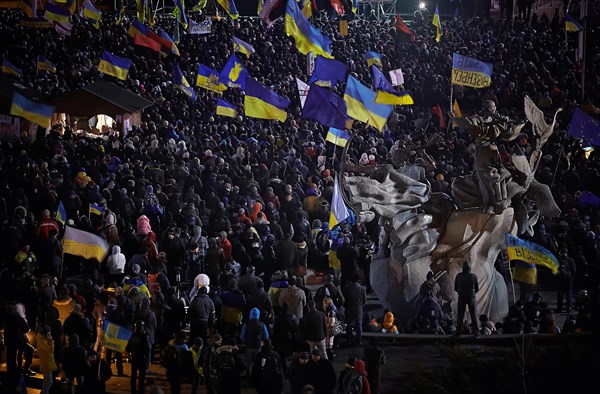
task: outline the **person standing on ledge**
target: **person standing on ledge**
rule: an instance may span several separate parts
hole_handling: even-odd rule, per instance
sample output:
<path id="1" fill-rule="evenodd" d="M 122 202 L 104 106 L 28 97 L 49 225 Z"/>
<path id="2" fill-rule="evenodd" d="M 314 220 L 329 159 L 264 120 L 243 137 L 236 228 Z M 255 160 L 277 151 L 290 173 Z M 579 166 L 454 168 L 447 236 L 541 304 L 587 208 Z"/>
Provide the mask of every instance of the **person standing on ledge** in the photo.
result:
<path id="1" fill-rule="evenodd" d="M 462 268 L 462 272 L 458 273 L 455 278 L 454 289 L 458 294 L 458 314 L 457 318 L 458 326 L 457 330 L 454 336 L 458 337 L 462 333 L 464 321 L 464 315 L 468 306 L 470 315 L 472 331 L 476 338 L 479 336 L 478 319 L 476 308 L 476 294 L 479 290 L 478 278 L 475 274 L 471 272 L 471 266 L 469 262 L 465 261 Z"/>

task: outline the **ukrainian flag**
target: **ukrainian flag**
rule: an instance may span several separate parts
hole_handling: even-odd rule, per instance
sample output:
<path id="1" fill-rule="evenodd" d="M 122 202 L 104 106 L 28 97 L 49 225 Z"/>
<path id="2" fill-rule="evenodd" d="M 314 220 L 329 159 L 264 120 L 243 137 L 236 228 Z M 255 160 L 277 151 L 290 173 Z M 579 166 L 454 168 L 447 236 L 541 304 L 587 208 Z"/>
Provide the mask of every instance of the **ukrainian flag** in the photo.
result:
<path id="1" fill-rule="evenodd" d="M 312 0 L 299 0 L 301 1 L 297 1 L 302 4 L 301 11 L 302 13 L 307 19 L 312 17 L 313 13 L 312 4 Z"/>
<path id="2" fill-rule="evenodd" d="M 254 118 L 279 120 L 280 122 L 284 122 L 287 118 L 287 113 L 285 110 L 291 102 L 286 98 L 281 97 L 271 90 L 249 77 L 247 77 L 244 102 L 245 115 Z"/>
<path id="3" fill-rule="evenodd" d="M 128 30 L 128 34 L 132 37 L 134 37 L 138 35 L 146 36 L 148 31 L 148 26 L 145 25 L 137 19 L 134 19 L 130 26 Z"/>
<path id="4" fill-rule="evenodd" d="M 336 174 L 334 183 L 334 187 L 331 204 L 330 212 L 329 225 L 331 230 L 337 225 L 342 222 L 346 220 L 350 215 L 346 206 L 343 200 L 342 193 L 340 188 L 338 178 Z"/>
<path id="5" fill-rule="evenodd" d="M 197 96 L 193 89 L 183 75 L 178 65 L 175 65 L 174 73 L 173 78 L 173 82 L 178 89 L 179 89 L 194 101 L 197 99 Z"/>
<path id="6" fill-rule="evenodd" d="M 336 145 L 341 147 L 345 147 L 350 138 L 350 136 L 346 131 L 338 129 L 331 127 L 328 131 L 326 138 L 326 141 L 328 141 Z"/>
<path id="7" fill-rule="evenodd" d="M 65 224 L 67 220 L 67 215 L 66 210 L 62 201 L 60 199 L 55 217 L 55 220 L 63 225 L 65 225 Z"/>
<path id="8" fill-rule="evenodd" d="M 80 16 L 94 21 L 97 22 L 93 25 L 97 28 L 99 28 L 99 20 L 101 19 L 101 15 L 102 15 L 101 11 L 95 8 L 89 0 L 86 0 L 86 1 L 80 12 Z"/>
<path id="9" fill-rule="evenodd" d="M 89 206 L 89 212 L 90 214 L 101 215 L 104 209 L 103 207 L 96 203 L 90 203 Z"/>
<path id="10" fill-rule="evenodd" d="M 221 93 L 227 89 L 225 85 L 219 81 L 219 73 L 215 70 L 202 64 L 198 66 L 196 81 L 196 85 L 204 89 L 216 92 Z"/>
<path id="11" fill-rule="evenodd" d="M 48 21 L 52 21 L 68 23 L 70 18 L 71 14 L 69 10 L 54 4 L 47 2 L 45 6 L 45 11 L 44 18 L 48 20 Z"/>
<path id="12" fill-rule="evenodd" d="M 170 53 L 180 57 L 180 53 L 174 41 L 164 30 L 160 29 L 159 32 L 161 38 L 162 36 L 162 38 L 170 43 Z"/>
<path id="13" fill-rule="evenodd" d="M 231 104 L 221 99 L 217 100 L 216 114 L 219 115 L 234 118 L 237 116 L 237 111 L 234 105 Z"/>
<path id="14" fill-rule="evenodd" d="M 197 11 L 201 10 L 207 6 L 207 0 L 194 0 L 195 3 L 192 8 L 193 11 Z M 259 5 L 261 4 L 260 1 L 262 0 L 259 0 Z"/>
<path id="15" fill-rule="evenodd" d="M 301 13 L 295 0 L 288 0 L 285 15 L 285 31 L 286 35 L 294 37 L 295 43 L 298 50 L 303 54 L 307 54 L 312 51 L 316 55 L 320 55 L 327 58 L 333 58 L 330 48 L 331 44 L 331 39 L 323 35 L 318 29 L 311 25 L 307 18 Z"/>
<path id="16" fill-rule="evenodd" d="M 583 30 L 583 26 L 572 17 L 571 16 L 567 14 L 565 18 L 565 30 L 571 32 L 577 32 Z"/>
<path id="17" fill-rule="evenodd" d="M 121 23 L 123 15 L 125 10 L 124 1 L 122 0 L 115 0 L 115 11 L 116 13 L 115 17 L 115 22 L 118 26 Z"/>
<path id="18" fill-rule="evenodd" d="M 187 17 L 185 13 L 185 9 L 184 4 L 181 0 L 174 0 L 175 10 L 174 8 L 173 14 L 179 22 L 183 27 L 185 29 L 187 28 L 188 24 Z"/>
<path id="19" fill-rule="evenodd" d="M 240 88 L 245 91 L 246 78 L 249 74 L 246 68 L 243 64 L 237 57 L 235 54 L 232 54 L 219 76 L 219 80 L 227 86 L 231 88 Z"/>
<path id="20" fill-rule="evenodd" d="M 55 107 L 32 101 L 15 92 L 10 110 L 10 114 L 22 117 L 43 127 L 49 127 L 50 123 L 50 120 L 54 113 Z"/>
<path id="21" fill-rule="evenodd" d="M 40 56 L 38 56 L 37 63 L 37 70 L 46 71 L 53 72 L 51 73 L 56 73 L 56 66 L 45 58 Z"/>
<path id="22" fill-rule="evenodd" d="M 235 4 L 233 0 L 217 0 L 217 1 L 230 17 L 235 20 L 239 17 L 239 13 L 238 12 Z"/>
<path id="23" fill-rule="evenodd" d="M 151 27 L 155 25 L 153 10 L 151 0 L 144 0 L 145 16 L 148 23 Z"/>
<path id="24" fill-rule="evenodd" d="M 37 17 L 37 0 L 21 0 L 19 3 L 19 7 L 23 10 L 28 17 L 33 18 Z"/>
<path id="25" fill-rule="evenodd" d="M 377 93 L 371 90 L 362 84 L 353 76 L 349 76 L 347 81 L 346 90 L 344 96 L 347 106 L 347 115 L 355 119 L 367 123 L 381 131 L 386 123 L 393 110 L 393 106 L 389 105 L 375 103 Z"/>
<path id="26" fill-rule="evenodd" d="M 537 269 L 535 264 L 531 264 L 521 261 L 516 261 L 512 274 L 513 280 L 526 284 L 537 285 Z"/>
<path id="27" fill-rule="evenodd" d="M 432 22 L 432 25 L 436 27 L 436 42 L 440 42 L 441 41 L 442 31 L 441 21 L 439 11 L 439 6 L 436 2 L 436 7 Z"/>
<path id="28" fill-rule="evenodd" d="M 122 80 L 126 80 L 127 78 L 129 68 L 133 60 L 127 58 L 115 56 L 108 52 L 104 51 L 100 62 L 98 66 L 98 71 L 115 77 Z"/>
<path id="29" fill-rule="evenodd" d="M 375 65 L 381 68 L 382 66 L 381 55 L 375 52 L 369 51 L 365 52 L 365 56 L 367 60 L 367 66 L 370 67 L 373 65 Z"/>
<path id="30" fill-rule="evenodd" d="M 557 274 L 560 265 L 558 259 L 547 249 L 530 241 L 523 240 L 508 233 L 505 236 L 508 259 L 511 261 L 517 261 L 535 265 L 541 265 L 550 269 L 553 274 Z"/>
<path id="31" fill-rule="evenodd" d="M 415 102 L 408 91 L 398 92 L 379 69 L 374 64 L 371 68 L 373 76 L 373 85 L 377 92 L 377 95 L 374 102 L 380 104 L 403 105 L 413 105 Z"/>
<path id="32" fill-rule="evenodd" d="M 249 58 L 252 53 L 256 53 L 254 47 L 250 44 L 234 36 L 233 35 L 233 39 L 232 39 L 234 52 L 240 52 L 244 54 Z"/>
<path id="33" fill-rule="evenodd" d="M 63 241 L 63 250 L 65 254 L 80 256 L 86 259 L 95 259 L 99 262 L 103 261 L 107 254 L 109 249 L 109 244 L 101 237 L 95 234 L 68 226 L 66 226 Z"/>
<path id="34" fill-rule="evenodd" d="M 104 320 L 102 329 L 103 331 L 103 335 L 102 346 L 120 353 L 125 353 L 127 344 L 132 335 L 132 331 L 126 327 L 118 325 L 107 320 Z"/>
<path id="35" fill-rule="evenodd" d="M 3 58 L 2 71 L 5 74 L 10 74 L 16 76 L 20 78 L 22 74 L 21 70 L 12 64 L 9 60 Z"/>

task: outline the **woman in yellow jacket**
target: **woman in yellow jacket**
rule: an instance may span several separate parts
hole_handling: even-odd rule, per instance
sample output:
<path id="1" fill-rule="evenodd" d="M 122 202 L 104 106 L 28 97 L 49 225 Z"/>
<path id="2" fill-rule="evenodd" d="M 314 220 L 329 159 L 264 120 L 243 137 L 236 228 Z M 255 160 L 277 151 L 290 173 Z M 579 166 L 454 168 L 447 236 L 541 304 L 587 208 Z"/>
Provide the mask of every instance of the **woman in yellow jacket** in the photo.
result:
<path id="1" fill-rule="evenodd" d="M 40 330 L 37 336 L 37 344 L 39 361 L 40 373 L 43 374 L 43 380 L 41 394 L 49 394 L 53 381 L 53 372 L 58 370 L 54 357 L 54 341 L 51 335 L 51 328 L 48 326 L 43 326 Z"/>

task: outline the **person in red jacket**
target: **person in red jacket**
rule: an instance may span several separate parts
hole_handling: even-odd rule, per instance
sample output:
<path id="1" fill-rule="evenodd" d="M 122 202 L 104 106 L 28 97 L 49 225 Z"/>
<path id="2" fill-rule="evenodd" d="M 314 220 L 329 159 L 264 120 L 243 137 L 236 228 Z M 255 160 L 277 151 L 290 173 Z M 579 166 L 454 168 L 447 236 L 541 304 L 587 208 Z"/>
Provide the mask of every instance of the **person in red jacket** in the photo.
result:
<path id="1" fill-rule="evenodd" d="M 42 213 L 42 219 L 36 227 L 35 230 L 35 235 L 37 240 L 42 241 L 48 239 L 50 235 L 51 230 L 56 229 L 58 236 L 56 237 L 60 238 L 61 231 L 60 227 L 56 221 L 52 219 L 49 210 L 45 209 Z"/>

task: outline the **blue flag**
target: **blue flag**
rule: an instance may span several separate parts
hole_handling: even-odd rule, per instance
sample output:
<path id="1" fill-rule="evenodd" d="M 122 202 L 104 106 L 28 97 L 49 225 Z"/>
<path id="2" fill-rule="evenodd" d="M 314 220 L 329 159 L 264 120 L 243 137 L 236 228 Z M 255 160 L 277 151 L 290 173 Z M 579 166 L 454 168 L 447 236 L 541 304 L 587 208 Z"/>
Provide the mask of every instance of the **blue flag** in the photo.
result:
<path id="1" fill-rule="evenodd" d="M 586 140 L 591 144 L 596 146 L 600 145 L 600 121 L 587 114 L 580 109 L 576 108 L 571 121 L 568 131 L 568 135 Z"/>
<path id="2" fill-rule="evenodd" d="M 315 69 L 308 83 L 310 85 L 314 83 L 321 86 L 334 86 L 339 80 L 345 80 L 348 66 L 346 64 L 338 60 L 325 58 L 319 55 L 316 60 Z"/>
<path id="3" fill-rule="evenodd" d="M 233 88 L 240 88 L 245 91 L 246 85 L 246 78 L 249 74 L 246 68 L 236 55 L 232 54 L 225 66 L 222 70 L 219 76 L 219 81 L 228 87 Z"/>
<path id="4" fill-rule="evenodd" d="M 325 88 L 321 87 L 316 84 L 311 84 L 301 116 L 304 119 L 311 119 L 316 121 L 322 125 L 344 130 L 348 120 L 346 103 L 343 98 Z"/>

